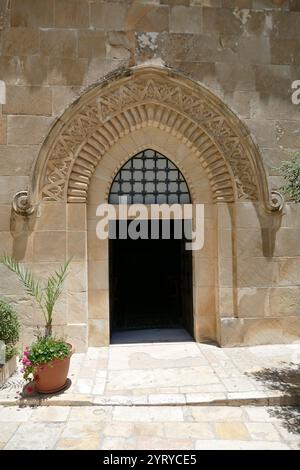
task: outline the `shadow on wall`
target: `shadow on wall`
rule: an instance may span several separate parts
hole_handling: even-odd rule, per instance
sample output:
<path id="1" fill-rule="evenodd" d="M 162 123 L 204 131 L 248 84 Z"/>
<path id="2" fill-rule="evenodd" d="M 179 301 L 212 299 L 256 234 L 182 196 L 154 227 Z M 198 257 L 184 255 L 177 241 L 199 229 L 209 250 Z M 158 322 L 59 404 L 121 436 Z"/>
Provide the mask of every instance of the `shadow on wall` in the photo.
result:
<path id="1" fill-rule="evenodd" d="M 285 397 L 293 397 L 296 399 L 300 400 L 300 365 L 292 362 L 288 363 L 282 363 L 286 365 L 280 368 L 265 368 L 257 372 L 247 373 L 248 376 L 263 383 L 269 389 L 283 392 Z M 271 416 L 280 419 L 284 428 L 288 430 L 289 433 L 300 434 L 300 406 L 279 406 L 277 407 L 273 407 L 268 411 Z"/>
<path id="2" fill-rule="evenodd" d="M 273 257 L 274 253 L 277 233 L 281 226 L 282 222 L 282 212 L 266 213 L 263 208 L 259 208 L 256 204 L 255 206 L 256 210 L 261 229 L 262 243 L 263 256 L 268 258 Z"/>
<path id="3" fill-rule="evenodd" d="M 28 216 L 23 216 L 16 214 L 13 208 L 11 212 L 10 225 L 10 231 L 13 238 L 12 257 L 17 261 L 23 260 L 26 254 L 28 247 L 29 238 L 34 229 L 36 218 L 35 214 Z"/>

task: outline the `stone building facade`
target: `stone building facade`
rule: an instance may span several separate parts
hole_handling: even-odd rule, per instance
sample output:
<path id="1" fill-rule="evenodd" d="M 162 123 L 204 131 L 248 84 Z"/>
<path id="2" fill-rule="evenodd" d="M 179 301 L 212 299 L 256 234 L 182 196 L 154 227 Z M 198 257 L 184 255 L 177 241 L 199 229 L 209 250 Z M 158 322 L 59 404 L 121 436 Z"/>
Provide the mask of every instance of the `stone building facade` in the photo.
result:
<path id="1" fill-rule="evenodd" d="M 73 257 L 64 295 L 59 303 L 54 323 L 57 334 L 65 334 L 80 352 L 91 346 L 108 345 L 110 340 L 109 243 L 96 238 L 96 207 L 107 200 L 113 178 L 125 162 L 142 150 L 152 149 L 164 155 L 178 167 L 187 181 L 193 203 L 205 205 L 205 240 L 203 250 L 192 253 L 193 333 L 197 341 L 215 341 L 223 346 L 292 342 L 300 337 L 300 210 L 297 204 L 283 202 L 278 192 L 281 182 L 276 167 L 300 146 L 300 107 L 291 103 L 292 82 L 300 78 L 300 0 L 265 0 L 0 0 L 0 77 L 7 89 L 0 116 L 0 249 L 27 264 L 37 276 L 45 277 L 67 257 Z M 32 340 L 35 329 L 44 319 L 11 273 L 0 266 L 0 296 L 13 303 L 22 321 L 22 343 L 27 344 Z"/>

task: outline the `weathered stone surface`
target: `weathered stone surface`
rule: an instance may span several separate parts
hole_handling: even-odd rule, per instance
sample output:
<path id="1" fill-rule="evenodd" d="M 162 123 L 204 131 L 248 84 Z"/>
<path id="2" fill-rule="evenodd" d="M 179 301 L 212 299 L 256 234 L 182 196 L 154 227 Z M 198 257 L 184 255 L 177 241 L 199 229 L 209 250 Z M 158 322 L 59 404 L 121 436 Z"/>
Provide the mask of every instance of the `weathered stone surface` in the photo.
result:
<path id="1" fill-rule="evenodd" d="M 284 39 L 287 38 L 300 39 L 300 34 L 298 26 L 300 21 L 300 13 L 296 13 L 296 12 L 292 14 L 287 12 L 274 12 L 272 16 L 273 22 L 273 33 L 275 37 L 279 37 Z"/>
<path id="2" fill-rule="evenodd" d="M 116 60 L 122 60 L 133 59 L 134 55 L 134 36 L 132 32 L 108 32 L 106 40 L 106 55 L 108 59 Z"/>
<path id="3" fill-rule="evenodd" d="M 287 287 L 275 288 L 270 291 L 270 311 L 269 315 L 274 317 L 278 316 L 278 317 L 291 315 L 292 316 L 296 316 L 299 314 L 300 296 L 299 289 L 296 285 L 295 287 Z"/>
<path id="4" fill-rule="evenodd" d="M 52 93 L 50 88 L 37 86 L 28 87 L 18 86 L 8 86 L 6 89 L 6 103 L 3 107 L 3 111 L 5 114 L 16 115 L 21 115 L 23 114 L 32 115 L 51 116 L 52 112 Z"/>
<path id="5" fill-rule="evenodd" d="M 7 120 L 6 116 L 4 116 L 0 115 L 0 145 L 5 145 L 7 142 Z"/>
<path id="6" fill-rule="evenodd" d="M 251 118 L 254 118 L 270 120 L 283 119 L 296 120 L 299 116 L 299 111 L 297 107 L 292 102 L 290 88 L 284 93 L 276 93 L 276 97 L 273 92 L 263 93 L 262 92 L 253 94 L 250 99 L 251 99 Z"/>
<path id="7" fill-rule="evenodd" d="M 12 145 L 8 146 L 0 146 L 0 158 L 1 174 L 4 175 L 11 176 L 16 175 L 21 176 L 25 174 L 29 174 L 30 169 L 33 162 L 37 155 L 38 151 L 38 147 L 33 145 L 29 146 L 19 146 Z M 4 221 L 8 218 L 3 216 L 2 220 L 4 224 Z"/>
<path id="8" fill-rule="evenodd" d="M 93 319 L 106 319 L 108 314 L 109 308 L 109 294 L 108 290 L 102 289 L 103 290 L 89 290 L 89 317 Z"/>
<path id="9" fill-rule="evenodd" d="M 80 87 L 68 86 L 53 86 L 52 89 L 52 111 L 54 116 L 58 116 L 64 111 L 65 111 L 67 107 L 79 97 L 80 93 Z"/>
<path id="10" fill-rule="evenodd" d="M 77 261 L 71 263 L 69 270 L 69 274 L 66 280 L 66 285 L 67 289 L 71 292 L 87 292 L 87 267 L 85 262 Z"/>
<path id="11" fill-rule="evenodd" d="M 237 7 L 238 9 L 251 8 L 252 6 L 253 0 L 222 0 L 222 6 L 226 8 L 233 8 Z M 198 0 L 200 1 L 202 0 Z"/>
<path id="12" fill-rule="evenodd" d="M 34 56 L 17 56 L 13 57 L 9 56 L 0 56 L 0 74 L 2 78 L 7 84 L 20 85 L 40 85 L 46 82 L 47 77 L 48 57 L 42 57 L 32 55 Z"/>
<path id="13" fill-rule="evenodd" d="M 170 33 L 189 33 L 196 34 L 202 32 L 202 9 L 198 7 L 175 6 L 171 8 L 170 17 Z"/>
<path id="14" fill-rule="evenodd" d="M 9 443 L 6 447 L 7 450 L 21 449 L 24 450 L 51 449 L 54 445 L 60 434 L 62 429 L 62 423 L 50 422 L 52 423 L 35 423 L 34 431 L 33 433 L 32 426 L 28 423 L 23 423 L 18 429 Z M 40 439 L 40 435 L 47 435 L 47 439 L 42 444 Z"/>
<path id="15" fill-rule="evenodd" d="M 68 247 L 67 252 L 67 256 L 75 261 L 86 260 L 87 242 L 86 232 L 84 231 L 79 231 L 77 232 L 68 232 L 67 239 Z"/>
<path id="16" fill-rule="evenodd" d="M 190 4 L 190 0 L 160 0 L 161 5 L 162 4 L 171 5 L 183 5 L 188 6 Z"/>
<path id="17" fill-rule="evenodd" d="M 3 55 L 18 56 L 24 56 L 39 53 L 39 33 L 38 29 L 30 28 L 12 28 L 3 30 L 1 34 L 2 52 Z"/>
<path id="18" fill-rule="evenodd" d="M 271 64 L 283 64 L 300 65 L 300 40 L 294 39 L 271 39 Z"/>
<path id="19" fill-rule="evenodd" d="M 269 300 L 270 296 L 270 288 L 240 288 L 238 291 L 238 306 L 239 316 L 244 317 L 263 317 L 267 315 L 272 315 L 272 310 L 270 310 Z"/>
<path id="20" fill-rule="evenodd" d="M 229 9 L 209 8 L 203 7 L 203 32 L 206 34 L 222 34 L 226 33 L 230 31 L 232 35 L 240 34 L 242 24 L 237 14 L 234 15 L 233 10 Z M 247 23 L 247 15 L 244 22 Z"/>
<path id="21" fill-rule="evenodd" d="M 76 31 L 72 30 L 54 29 L 48 29 L 40 31 L 40 45 L 41 55 L 47 56 L 73 58 L 77 55 L 77 38 Z"/>
<path id="22" fill-rule="evenodd" d="M 11 5 L 11 26 L 22 27 L 52 27 L 54 22 L 54 0 L 43 0 L 42 2 L 39 0 L 12 0 Z"/>
<path id="23" fill-rule="evenodd" d="M 295 286 L 299 284 L 300 272 L 300 261 L 298 256 L 294 258 L 283 258 L 279 260 L 279 285 L 286 286 L 288 285 Z"/>
<path id="24" fill-rule="evenodd" d="M 78 204 L 74 205 L 72 204 L 68 204 L 67 207 L 67 220 L 68 230 L 77 231 L 86 230 L 86 208 L 85 204 Z"/>
<path id="25" fill-rule="evenodd" d="M 143 4 L 134 2 L 130 6 L 127 12 L 126 16 L 125 25 L 125 29 L 130 30 L 136 31 L 155 32 L 167 31 L 169 28 L 169 10 L 167 6 L 161 5 L 161 6 L 153 4 Z"/>
<path id="26" fill-rule="evenodd" d="M 67 297 L 67 323 L 72 324 L 83 324 L 87 323 L 88 319 L 88 299 L 87 292 L 72 292 L 72 294 Z"/>
<path id="27" fill-rule="evenodd" d="M 263 344 L 278 344 L 289 343 L 297 340 L 298 336 L 297 332 L 300 324 L 298 317 L 280 318 L 270 318 L 266 319 L 258 318 L 236 319 L 222 318 L 221 321 L 221 344 L 228 346 Z"/>
<path id="28" fill-rule="evenodd" d="M 300 6 L 297 0 L 290 0 L 290 11 L 298 11 L 296 12 L 300 11 Z"/>
<path id="29" fill-rule="evenodd" d="M 66 421 L 71 410 L 67 407 L 63 407 L 59 406 L 57 407 L 53 406 L 51 407 L 45 406 L 33 410 L 31 418 L 33 422 L 61 422 Z"/>
<path id="30" fill-rule="evenodd" d="M 70 28 L 89 28 L 89 2 L 86 0 L 55 0 L 55 26 L 61 28 L 67 27 Z"/>
<path id="31" fill-rule="evenodd" d="M 218 84 L 223 90 L 228 91 L 233 91 L 237 90 L 244 91 L 252 91 L 256 89 L 255 83 L 254 71 L 253 67 L 247 64 L 228 64 L 221 62 L 215 63 L 216 73 L 216 77 Z"/>
<path id="32" fill-rule="evenodd" d="M 87 59 L 70 59 L 62 58 L 50 57 L 49 61 L 48 78 L 48 83 L 51 85 L 73 85 L 77 86 L 83 84 L 84 78 L 86 72 L 87 66 Z"/>
<path id="33" fill-rule="evenodd" d="M 66 236 L 65 232 L 61 231 L 55 231 L 51 232 L 50 230 L 46 232 L 37 232 L 34 234 L 33 249 L 33 255 L 35 261 L 62 261 L 65 259 L 66 251 Z"/>
<path id="34" fill-rule="evenodd" d="M 67 339 L 73 346 L 76 352 L 83 352 L 86 350 L 86 346 L 88 338 L 88 334 L 87 325 L 86 323 L 77 324 L 73 324 L 69 323 L 66 328 L 67 338 Z"/>
<path id="35" fill-rule="evenodd" d="M 106 50 L 105 45 L 106 34 L 101 31 L 92 30 L 88 31 L 79 31 L 78 40 L 78 57 L 98 57 L 105 58 L 106 54 Z"/>
<path id="36" fill-rule="evenodd" d="M 125 21 L 128 6 L 123 2 L 121 3 L 109 4 L 105 2 L 103 3 L 97 3 L 91 3 L 91 26 L 92 26 L 105 31 L 119 31 L 124 29 Z"/>
<path id="37" fill-rule="evenodd" d="M 0 176 L 0 204 L 11 204 L 12 199 L 16 191 L 22 189 L 28 185 L 29 178 L 25 176 Z"/>
<path id="38" fill-rule="evenodd" d="M 231 422 L 229 423 L 218 423 L 215 425 L 216 433 L 217 437 L 221 439 L 236 440 L 245 440 L 249 439 L 249 435 L 245 426 L 245 425 L 239 422 Z"/>
<path id="39" fill-rule="evenodd" d="M 261 257 L 252 258 L 248 257 L 249 258 L 240 258 L 237 266 L 238 272 L 238 282 L 241 287 L 253 287 L 258 285 L 262 287 L 273 286 L 278 282 L 278 267 L 277 263 L 269 259 Z"/>
<path id="40" fill-rule="evenodd" d="M 89 343 L 90 345 L 95 347 L 99 345 L 99 344 L 108 345 L 109 343 L 109 327 L 108 322 L 107 320 L 99 319 L 90 319 L 89 322 Z"/>
<path id="41" fill-rule="evenodd" d="M 116 407 L 113 411 L 113 420 L 122 422 L 124 421 L 128 422 L 137 421 L 154 422 L 158 422 L 167 421 L 165 422 L 183 421 L 183 412 L 179 407 L 166 409 L 154 406 L 150 407 L 139 406 L 141 407 L 129 408 L 120 408 Z"/>
<path id="42" fill-rule="evenodd" d="M 294 149 L 298 149 L 300 144 L 300 126 L 299 121 L 281 120 L 283 121 L 276 121 L 275 124 L 276 139 L 277 143 L 281 148 Z"/>
<path id="43" fill-rule="evenodd" d="M 260 146 L 267 147 L 275 147 L 277 143 L 276 138 L 275 121 L 269 121 L 261 120 L 257 119 L 249 119 L 245 122 L 249 128 L 254 139 Z"/>
<path id="44" fill-rule="evenodd" d="M 57 231 L 55 230 L 64 231 L 66 228 L 66 209 L 64 204 L 58 204 L 44 204 L 40 206 L 39 212 L 35 222 L 35 229 L 40 232 L 41 231 Z"/>
<path id="45" fill-rule="evenodd" d="M 29 144 L 40 144 L 45 137 L 48 131 L 53 120 L 52 118 L 37 116 L 8 116 L 8 144 L 24 145 Z"/>

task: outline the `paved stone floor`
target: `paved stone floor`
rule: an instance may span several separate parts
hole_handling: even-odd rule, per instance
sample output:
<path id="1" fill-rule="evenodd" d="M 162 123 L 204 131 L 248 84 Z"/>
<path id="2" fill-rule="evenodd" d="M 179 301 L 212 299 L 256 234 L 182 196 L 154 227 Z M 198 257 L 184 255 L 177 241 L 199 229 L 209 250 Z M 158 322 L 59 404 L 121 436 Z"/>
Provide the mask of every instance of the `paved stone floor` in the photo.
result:
<path id="1" fill-rule="evenodd" d="M 0 448 L 7 449 L 300 449 L 300 407 L 263 405 L 277 405 L 277 398 L 299 397 L 300 380 L 299 376 L 300 344 L 280 345 L 222 349 L 212 345 L 194 343 L 183 331 L 151 331 L 151 338 L 148 332 L 114 336 L 113 344 L 108 348 L 90 348 L 86 354 L 76 354 L 72 357 L 68 389 L 58 394 L 42 399 L 34 394 L 21 402 L 27 406 L 19 407 L 19 394 L 23 386 L 19 373 L 15 374 L 0 392 L 0 411 Z M 29 406 L 43 403 L 50 406 Z"/>
<path id="2" fill-rule="evenodd" d="M 115 449 L 158 449 L 272 449 L 300 449 L 300 409 L 288 407 L 248 407 L 186 406 L 81 406 L 74 407 L 64 406 L 23 407 L 0 407 L 0 448 L 5 449 Z"/>
<path id="3" fill-rule="evenodd" d="M 277 345 L 235 348 L 220 348 L 214 345 L 196 343 L 190 340 L 187 334 L 181 331 L 173 332 L 166 337 L 159 331 L 151 332 L 151 338 L 158 342 L 149 343 L 148 332 L 116 337 L 111 347 L 91 348 L 84 354 L 74 354 L 71 361 L 69 387 L 62 393 L 43 398 L 50 404 L 102 404 L 121 405 L 132 404 L 136 405 L 195 404 L 215 403 L 220 404 L 252 404 L 251 399 L 263 405 L 292 404 L 298 405 L 299 403 L 277 401 L 277 397 L 296 395 L 299 399 L 300 381 L 299 375 L 300 353 L 300 344 Z M 0 392 L 0 404 L 14 404 L 23 385 L 20 375 L 16 374 Z"/>

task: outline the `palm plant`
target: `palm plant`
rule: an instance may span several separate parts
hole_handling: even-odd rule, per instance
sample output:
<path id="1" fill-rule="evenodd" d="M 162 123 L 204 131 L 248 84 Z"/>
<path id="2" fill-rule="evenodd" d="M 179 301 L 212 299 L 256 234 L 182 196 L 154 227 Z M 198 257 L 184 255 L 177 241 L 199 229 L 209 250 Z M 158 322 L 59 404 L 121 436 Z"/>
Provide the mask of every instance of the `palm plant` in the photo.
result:
<path id="1" fill-rule="evenodd" d="M 27 294 L 35 299 L 43 314 L 45 321 L 45 337 L 48 337 L 52 335 L 52 328 L 53 312 L 55 304 L 62 292 L 63 284 L 67 275 L 67 271 L 71 260 L 69 259 L 64 262 L 59 268 L 59 269 L 52 274 L 44 284 L 39 280 L 35 280 L 32 273 L 23 265 L 16 261 L 8 255 L 4 255 L 0 257 L 0 262 L 17 275 L 17 276 L 24 286 Z"/>

